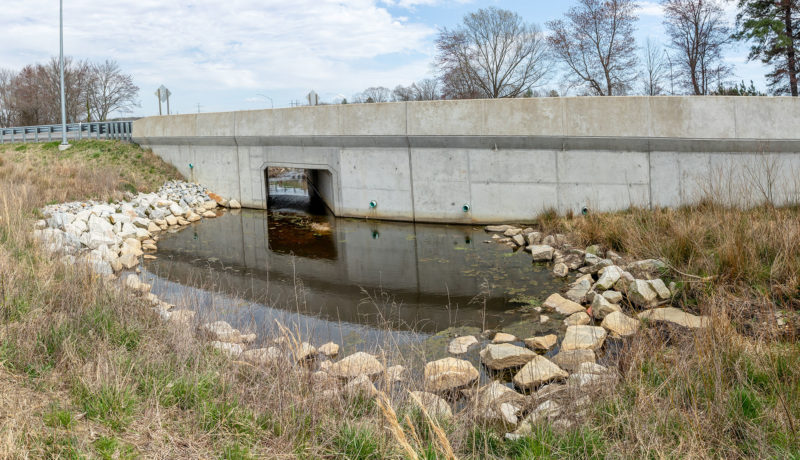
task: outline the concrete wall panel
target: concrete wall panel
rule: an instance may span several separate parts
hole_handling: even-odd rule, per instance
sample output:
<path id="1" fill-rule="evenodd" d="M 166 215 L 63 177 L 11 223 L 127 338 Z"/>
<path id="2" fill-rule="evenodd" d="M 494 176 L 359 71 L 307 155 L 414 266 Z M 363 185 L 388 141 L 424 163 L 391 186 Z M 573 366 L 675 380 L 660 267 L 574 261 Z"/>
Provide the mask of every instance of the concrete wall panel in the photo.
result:
<path id="1" fill-rule="evenodd" d="M 398 191 L 383 189 L 352 188 L 343 185 L 341 189 L 341 210 L 338 216 L 408 221 L 413 221 L 412 203 L 411 196 L 407 191 Z M 377 208 L 371 209 L 369 204 L 374 199 L 377 203 Z"/>
<path id="2" fill-rule="evenodd" d="M 472 182 L 494 182 L 498 183 L 509 182 L 540 183 L 544 182 L 553 183 L 557 180 L 556 151 L 540 150 L 469 150 L 469 156 L 470 164 L 475 166 L 470 168 L 470 177 Z"/>
<path id="3" fill-rule="evenodd" d="M 478 222 L 523 221 L 530 220 L 549 208 L 556 208 L 558 203 L 557 188 L 556 183 L 486 183 L 472 182 L 471 187 L 471 194 L 472 198 L 470 218 Z"/>
<path id="4" fill-rule="evenodd" d="M 508 135 L 559 136 L 564 134 L 564 115 L 563 98 L 522 98 L 520 99 L 497 99 L 484 101 L 485 108 L 482 134 L 495 136 Z"/>
<path id="5" fill-rule="evenodd" d="M 649 99 L 651 118 L 651 137 L 664 138 L 711 139 L 736 139 L 736 123 L 734 118 L 736 97 L 654 97 Z"/>
<path id="6" fill-rule="evenodd" d="M 576 213 L 580 213 L 583 207 L 587 207 L 590 212 L 598 212 L 622 210 L 632 207 L 647 207 L 649 203 L 649 186 L 645 184 L 559 184 L 558 189 L 560 201 L 560 212 L 566 212 L 570 210 Z"/>
<path id="7" fill-rule="evenodd" d="M 257 111 L 244 111 L 236 112 L 235 127 L 235 136 L 272 136 L 274 133 L 274 110 L 259 110 Z"/>
<path id="8" fill-rule="evenodd" d="M 338 115 L 339 105 L 331 105 L 327 106 L 299 107 L 284 109 L 277 109 L 273 110 L 274 130 L 274 135 L 295 136 L 306 136 L 337 135 L 341 133 L 341 129 Z"/>
<path id="9" fill-rule="evenodd" d="M 590 183 L 605 184 L 645 184 L 649 182 L 649 176 L 648 157 L 647 153 L 637 152 L 620 152 L 575 150 L 558 152 L 558 182 L 565 183 L 586 184 Z"/>
<path id="10" fill-rule="evenodd" d="M 796 139 L 800 131 L 800 98 L 786 97 L 737 97 L 735 101 L 735 117 L 737 138 L 746 139 Z M 769 150 L 767 141 L 765 143 L 765 150 Z"/>
<path id="11" fill-rule="evenodd" d="M 564 136 L 620 137 L 650 137 L 650 111 L 645 98 L 614 97 L 608 98 L 588 97 L 579 98 L 564 98 Z"/>
<path id="12" fill-rule="evenodd" d="M 408 117 L 408 135 L 466 135 L 470 136 L 484 134 L 484 100 L 465 100 L 451 101 L 442 101 L 412 102 L 407 103 Z"/>
<path id="13" fill-rule="evenodd" d="M 231 137 L 235 135 L 235 122 L 236 112 L 224 112 L 222 113 L 202 113 L 195 115 L 197 122 L 196 133 L 200 136 L 208 136 L 212 137 L 216 136 Z"/>
<path id="14" fill-rule="evenodd" d="M 355 188 L 410 191 L 411 183 L 407 149 L 342 149 L 340 159 L 342 180 L 351 187 Z"/>
<path id="15" fill-rule="evenodd" d="M 349 104 L 339 106 L 339 115 L 341 130 L 339 134 L 346 135 L 361 135 L 378 136 L 391 135 L 402 136 L 406 134 L 406 104 L 390 103 L 379 103 L 375 104 Z"/>

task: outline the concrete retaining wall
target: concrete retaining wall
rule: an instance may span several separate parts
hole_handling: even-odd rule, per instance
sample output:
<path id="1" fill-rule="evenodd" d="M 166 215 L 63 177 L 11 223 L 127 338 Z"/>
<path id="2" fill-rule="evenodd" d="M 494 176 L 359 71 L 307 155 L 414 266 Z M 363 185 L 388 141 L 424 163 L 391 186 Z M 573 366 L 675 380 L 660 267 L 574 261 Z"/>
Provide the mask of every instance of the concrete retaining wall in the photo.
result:
<path id="1" fill-rule="evenodd" d="M 278 166 L 326 170 L 317 178 L 326 201 L 338 216 L 441 222 L 488 222 L 529 219 L 549 207 L 567 211 L 623 209 L 632 206 L 674 206 L 690 203 L 708 195 L 745 206 L 769 196 L 776 203 L 800 201 L 800 100 L 796 98 L 747 97 L 583 97 L 419 102 L 323 106 L 255 111 L 151 117 L 134 122 L 133 139 L 176 166 L 185 176 L 207 185 L 224 196 L 236 197 L 247 207 L 266 207 L 265 167 Z M 379 204 L 374 210 L 368 206 L 373 199 Z"/>

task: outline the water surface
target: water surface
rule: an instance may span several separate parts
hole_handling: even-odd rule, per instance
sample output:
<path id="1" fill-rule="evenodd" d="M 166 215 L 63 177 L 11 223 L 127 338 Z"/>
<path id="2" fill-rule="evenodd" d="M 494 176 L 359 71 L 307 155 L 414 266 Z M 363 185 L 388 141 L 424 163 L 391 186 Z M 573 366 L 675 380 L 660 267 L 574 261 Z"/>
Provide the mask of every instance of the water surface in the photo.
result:
<path id="1" fill-rule="evenodd" d="M 335 218 L 317 201 L 310 200 L 301 180 L 294 184 L 270 186 L 270 211 L 247 210 L 224 212 L 216 219 L 205 219 L 175 233 L 161 235 L 157 259 L 145 262 L 145 276 L 153 285 L 153 292 L 170 302 L 197 310 L 202 318 L 224 318 L 236 326 L 251 330 L 275 330 L 277 321 L 303 334 L 313 334 L 314 342 L 329 340 L 366 347 L 385 341 L 388 336 L 401 343 L 417 341 L 449 328 L 469 328 L 473 330 L 525 328 L 517 332 L 522 338 L 556 327 L 539 325 L 530 305 L 563 287 L 545 266 L 532 264 L 530 256 L 489 241 L 491 237 L 480 227 L 457 225 L 422 224 Z"/>

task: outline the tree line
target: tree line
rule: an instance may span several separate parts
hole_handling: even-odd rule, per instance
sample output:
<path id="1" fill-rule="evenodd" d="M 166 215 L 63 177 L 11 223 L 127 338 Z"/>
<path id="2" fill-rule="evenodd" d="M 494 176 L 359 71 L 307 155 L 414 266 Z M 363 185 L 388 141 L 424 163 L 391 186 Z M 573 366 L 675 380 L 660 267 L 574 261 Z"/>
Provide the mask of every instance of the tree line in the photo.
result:
<path id="1" fill-rule="evenodd" d="M 118 64 L 112 60 L 95 63 L 64 57 L 64 72 L 65 108 L 67 123 L 106 121 L 112 113 L 128 113 L 138 106 L 137 98 L 139 89 L 134 83 L 131 76 L 122 72 Z M 18 71 L 0 68 L 0 126 L 25 126 L 57 123 L 61 121 L 59 60 L 52 57 L 47 63 L 28 65 Z"/>
<path id="2" fill-rule="evenodd" d="M 800 0 L 661 0 L 667 44 L 663 46 L 649 39 L 641 46 L 634 38 L 640 5 L 634 0 L 579 0 L 561 18 L 547 22 L 544 29 L 537 24 L 527 22 L 515 12 L 491 7 L 467 14 L 456 28 L 441 29 L 436 39 L 435 78 L 392 90 L 382 87 L 372 87 L 354 96 L 353 102 L 375 102 L 444 99 L 460 99 L 545 96 L 558 96 L 558 91 L 541 89 L 558 74 L 563 91 L 573 91 L 580 95 L 610 96 L 631 94 L 760 95 L 754 87 L 729 82 L 734 70 L 724 59 L 725 53 L 737 40 L 751 44 L 749 60 L 759 60 L 771 69 L 766 76 L 769 90 L 772 94 L 798 96 L 798 78 L 800 68 Z M 724 3 L 734 1 L 738 9 L 735 24 L 730 24 L 725 17 Z"/>

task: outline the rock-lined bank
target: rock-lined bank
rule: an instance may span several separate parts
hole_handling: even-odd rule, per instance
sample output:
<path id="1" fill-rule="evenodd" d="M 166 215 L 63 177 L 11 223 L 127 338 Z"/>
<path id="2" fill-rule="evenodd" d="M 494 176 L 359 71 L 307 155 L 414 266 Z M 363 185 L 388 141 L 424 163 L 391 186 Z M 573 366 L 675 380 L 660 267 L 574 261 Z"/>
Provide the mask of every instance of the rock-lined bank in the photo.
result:
<path id="1" fill-rule="evenodd" d="M 157 193 L 130 195 L 127 200 L 116 203 L 103 203 L 94 201 L 65 203 L 47 206 L 42 211 L 44 219 L 36 222 L 34 234 L 51 253 L 63 254 L 65 263 L 85 262 L 96 274 L 111 275 L 125 269 L 132 269 L 138 266 L 140 259 L 146 252 L 157 251 L 158 233 L 179 229 L 204 218 L 215 218 L 217 207 L 242 208 L 235 199 L 228 200 L 211 193 L 204 186 L 178 181 L 171 181 L 164 184 Z"/>
<path id="2" fill-rule="evenodd" d="M 708 321 L 673 308 L 657 308 L 670 299 L 674 292 L 656 276 L 661 268 L 659 261 L 627 262 L 618 255 L 595 246 L 583 249 L 571 248 L 563 235 L 535 235 L 535 231 L 504 226 L 496 240 L 528 249 L 535 263 L 553 263 L 557 277 L 579 272 L 568 292 L 551 294 L 542 306 L 553 314 L 563 316 L 567 329 L 561 340 L 555 334 L 524 338 L 502 331 L 481 339 L 492 338 L 489 344 L 472 336 L 458 337 L 446 347 L 452 356 L 426 363 L 420 379 L 412 379 L 404 366 L 394 365 L 383 355 L 358 352 L 337 360 L 339 347 L 336 343 L 314 344 L 312 338 L 285 336 L 271 339 L 238 330 L 222 320 L 197 326 L 194 311 L 175 308 L 149 293 L 150 287 L 133 274 L 127 276 L 121 286 L 133 294 L 146 297 L 163 319 L 181 330 L 193 330 L 200 339 L 235 360 L 275 369 L 296 368 L 322 393 L 334 398 L 358 395 L 372 397 L 401 388 L 413 389 L 410 400 L 443 417 L 451 416 L 455 410 L 467 411 L 477 419 L 502 426 L 512 437 L 526 433 L 538 420 L 551 420 L 555 426 L 566 427 L 580 420 L 584 408 L 596 392 L 613 391 L 618 379 L 618 370 L 596 363 L 606 349 L 607 337 L 627 337 L 641 327 L 641 319 L 672 322 L 687 327 L 704 327 Z M 64 253 L 65 262 L 84 261 L 96 272 L 107 276 L 126 268 L 135 268 L 148 251 L 156 251 L 159 232 L 179 229 L 205 217 L 212 218 L 223 201 L 199 185 L 170 182 L 155 194 L 140 194 L 121 203 L 71 203 L 46 207 L 44 220 L 37 223 L 37 235 L 50 250 Z M 458 356 L 480 345 L 480 362 L 492 381 L 482 385 L 477 365 Z M 548 358 L 544 355 L 558 345 L 559 353 Z M 509 376 L 513 387 L 503 384 Z M 254 342 L 265 344 L 254 349 Z"/>

